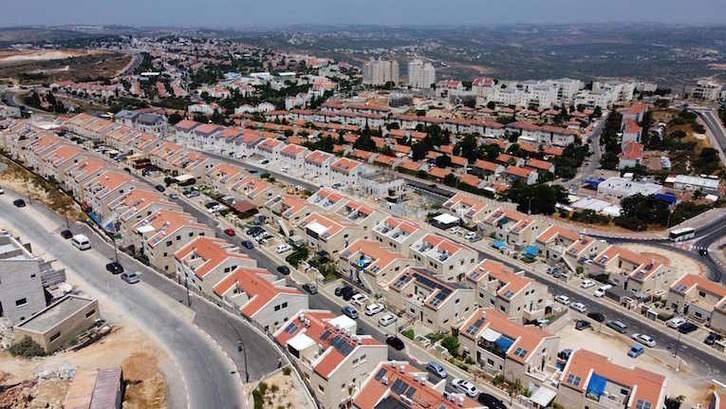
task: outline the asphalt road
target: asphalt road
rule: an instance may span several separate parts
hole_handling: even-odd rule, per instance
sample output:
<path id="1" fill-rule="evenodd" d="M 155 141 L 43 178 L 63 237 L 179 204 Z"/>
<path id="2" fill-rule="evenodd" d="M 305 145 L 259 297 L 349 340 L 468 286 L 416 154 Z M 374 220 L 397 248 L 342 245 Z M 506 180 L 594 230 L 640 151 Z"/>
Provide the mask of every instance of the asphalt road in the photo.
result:
<path id="1" fill-rule="evenodd" d="M 720 121 L 716 112 L 712 110 L 696 110 L 695 112 L 704 123 L 711 133 L 717 145 L 717 147 L 720 152 L 722 160 L 726 165 L 726 130 Z"/>
<path id="2" fill-rule="evenodd" d="M 186 397 L 174 393 L 169 400 L 173 407 L 190 407 L 243 408 L 241 385 L 228 359 L 218 346 L 224 348 L 240 369 L 236 343 L 238 331 L 245 340 L 248 351 L 251 379 L 256 379 L 276 368 L 276 351 L 273 346 L 247 327 L 224 315 L 214 307 L 194 299 L 191 307 L 196 313 L 193 323 L 172 311 L 170 305 L 186 308 L 178 300 L 185 300 L 184 291 L 169 281 L 126 257 L 121 258 L 122 264 L 129 270 L 139 270 L 142 274 L 142 283 L 132 286 L 105 271 L 105 263 L 113 257 L 113 249 L 94 235 L 89 235 L 94 249 L 83 252 L 77 250 L 57 234 L 64 222 L 59 216 L 36 202 L 30 206 L 55 222 L 57 226 L 46 226 L 34 218 L 31 208 L 15 208 L 11 201 L 17 197 L 9 192 L 0 197 L 0 213 L 5 221 L 27 240 L 45 249 L 90 284 L 127 309 L 128 313 L 152 332 L 166 348 L 183 375 L 183 386 L 186 390 Z M 159 298 L 159 293 L 167 294 L 171 299 L 164 300 Z M 72 229 L 76 233 L 84 229 L 76 224 Z M 178 380 L 169 379 L 170 383 L 179 384 Z M 158 292 L 144 287 L 154 287 Z"/>

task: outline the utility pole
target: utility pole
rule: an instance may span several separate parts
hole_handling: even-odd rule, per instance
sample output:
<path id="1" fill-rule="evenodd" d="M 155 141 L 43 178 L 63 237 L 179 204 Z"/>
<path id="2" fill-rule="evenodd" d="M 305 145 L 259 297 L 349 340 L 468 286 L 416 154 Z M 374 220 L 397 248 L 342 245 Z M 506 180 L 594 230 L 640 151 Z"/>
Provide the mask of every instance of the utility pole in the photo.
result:
<path id="1" fill-rule="evenodd" d="M 249 375 L 247 359 L 246 348 L 242 339 L 241 335 L 237 329 L 234 325 L 228 323 L 232 328 L 236 334 L 238 339 L 237 342 L 237 346 L 238 352 L 242 352 L 244 359 L 245 379 L 245 383 L 249 383 Z"/>
<path id="2" fill-rule="evenodd" d="M 677 341 L 676 346 L 674 350 L 674 358 L 677 358 L 677 355 L 680 345 L 681 332 L 678 332 Z"/>
<path id="3" fill-rule="evenodd" d="M 191 301 L 189 287 L 189 278 L 187 277 L 185 277 L 185 285 L 187 301 L 187 306 L 190 307 L 191 305 Z"/>

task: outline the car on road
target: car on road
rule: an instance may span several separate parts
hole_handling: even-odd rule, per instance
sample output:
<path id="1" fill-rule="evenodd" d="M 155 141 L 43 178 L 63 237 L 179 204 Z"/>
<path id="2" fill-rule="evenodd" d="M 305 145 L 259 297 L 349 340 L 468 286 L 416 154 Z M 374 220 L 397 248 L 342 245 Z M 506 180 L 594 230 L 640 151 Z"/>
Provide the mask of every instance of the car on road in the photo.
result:
<path id="1" fill-rule="evenodd" d="M 686 323 L 686 319 L 683 317 L 678 316 L 680 317 L 675 317 L 668 321 L 666 325 L 671 328 L 675 329 L 679 328 L 682 324 Z"/>
<path id="2" fill-rule="evenodd" d="M 156 186 L 155 184 L 155 189 L 160 192 L 165 192 L 166 188 L 162 185 L 161 184 L 157 184 Z"/>
<path id="3" fill-rule="evenodd" d="M 342 308 L 342 313 L 352 319 L 358 319 L 359 315 L 356 309 L 349 305 L 347 305 Z"/>
<path id="4" fill-rule="evenodd" d="M 605 317 L 606 318 L 604 314 L 600 312 L 595 311 L 587 314 L 588 318 L 592 319 L 597 322 L 601 323 L 601 322 L 605 321 Z"/>
<path id="5" fill-rule="evenodd" d="M 507 409 L 504 403 L 499 399 L 490 394 L 482 392 L 479 396 L 477 401 L 489 409 Z"/>
<path id="6" fill-rule="evenodd" d="M 399 338 L 395 336 L 388 336 L 386 339 L 386 343 L 394 349 L 398 351 L 403 350 L 405 346 L 403 341 Z"/>
<path id="7" fill-rule="evenodd" d="M 612 285 L 607 284 L 605 285 L 604 285 L 595 290 L 596 291 L 592 294 L 596 297 L 603 297 L 607 291 L 611 289 L 612 287 Z"/>
<path id="8" fill-rule="evenodd" d="M 13 201 L 13 205 L 19 208 L 25 207 L 26 205 L 25 201 L 22 199 L 17 199 Z"/>
<path id="9" fill-rule="evenodd" d="M 372 303 L 365 307 L 364 313 L 369 316 L 373 316 L 379 313 L 384 310 L 384 306 L 382 304 L 378 303 Z"/>
<path id="10" fill-rule="evenodd" d="M 589 321 L 585 320 L 577 320 L 575 325 L 575 329 L 581 331 L 591 327 L 591 323 Z"/>
<path id="11" fill-rule="evenodd" d="M 281 265 L 276 268 L 276 269 L 279 273 L 285 275 L 289 275 L 290 273 L 290 268 L 284 265 Z"/>
<path id="12" fill-rule="evenodd" d="M 232 237 L 234 237 L 236 234 L 235 230 L 232 228 L 226 228 L 225 230 L 224 228 L 224 233 L 229 236 Z"/>
<path id="13" fill-rule="evenodd" d="M 641 344 L 636 344 L 632 347 L 631 347 L 627 354 L 628 356 L 632 358 L 636 358 L 643 354 L 644 352 L 644 348 Z"/>
<path id="14" fill-rule="evenodd" d="M 307 291 L 310 294 L 315 295 L 313 294 L 318 294 L 318 289 L 316 284 L 314 283 L 306 283 L 302 285 L 303 290 Z"/>
<path id="15" fill-rule="evenodd" d="M 183 191 L 183 195 L 189 198 L 191 198 L 199 196 L 200 194 L 198 191 L 191 189 Z"/>
<path id="16" fill-rule="evenodd" d="M 627 325 L 626 325 L 620 321 L 616 320 L 610 320 L 608 321 L 607 321 L 606 325 L 612 329 L 624 335 L 627 331 Z"/>
<path id="17" fill-rule="evenodd" d="M 128 284 L 132 284 L 139 283 L 140 281 L 140 275 L 135 272 L 125 272 L 121 274 L 121 279 L 128 283 Z"/>
<path id="18" fill-rule="evenodd" d="M 387 326 L 396 321 L 398 317 L 390 313 L 388 313 L 384 315 L 378 320 L 378 324 L 382 326 Z"/>
<path id="19" fill-rule="evenodd" d="M 169 196 L 170 199 L 175 200 L 179 199 L 179 198 L 178 194 L 174 193 L 171 193 Z"/>
<path id="20" fill-rule="evenodd" d="M 575 302 L 575 303 L 570 304 L 570 308 L 581 313 L 585 313 L 587 308 L 586 307 L 583 303 L 579 302 Z"/>
<path id="21" fill-rule="evenodd" d="M 123 266 L 119 263 L 114 261 L 110 263 L 106 264 L 106 270 L 111 273 L 114 274 L 119 274 L 124 272 L 124 270 Z"/>
<path id="22" fill-rule="evenodd" d="M 444 367 L 439 363 L 435 361 L 430 361 L 426 366 L 426 370 L 434 375 L 439 377 L 440 378 L 447 378 L 448 374 Z"/>
<path id="23" fill-rule="evenodd" d="M 695 331 L 699 328 L 696 325 L 690 322 L 687 322 L 678 327 L 678 332 L 682 333 L 683 334 L 687 334 Z"/>
<path id="24" fill-rule="evenodd" d="M 719 341 L 724 338 L 719 334 L 712 332 L 711 331 L 704 341 L 705 345 L 713 345 L 718 341 Z"/>
<path id="25" fill-rule="evenodd" d="M 0 195 L 4 194 L 4 189 L 0 187 Z"/>
<path id="26" fill-rule="evenodd" d="M 449 229 L 449 233 L 454 234 L 455 234 L 459 233 L 460 229 L 460 227 L 459 226 L 455 226 Z"/>
<path id="27" fill-rule="evenodd" d="M 360 293 L 353 295 L 351 298 L 352 303 L 359 306 L 363 306 L 368 299 L 368 296 L 364 294 Z"/>
<path id="28" fill-rule="evenodd" d="M 569 297 L 565 295 L 557 295 L 554 300 L 564 305 L 569 305 L 570 303 L 571 302 Z"/>
<path id="29" fill-rule="evenodd" d="M 644 334 L 635 333 L 630 337 L 634 340 L 640 343 L 641 344 L 653 348 L 656 344 L 656 342 L 651 336 Z"/>
<path id="30" fill-rule="evenodd" d="M 580 287 L 584 289 L 588 289 L 596 285 L 595 281 L 593 280 L 587 279 L 583 281 L 582 281 L 580 285 Z"/>
<path id="31" fill-rule="evenodd" d="M 241 242 L 242 246 L 243 246 L 248 249 L 253 249 L 254 247 L 254 245 L 252 241 L 248 240 L 245 240 Z"/>
<path id="32" fill-rule="evenodd" d="M 478 388 L 472 383 L 466 380 L 458 378 L 454 378 L 451 382 L 452 387 L 453 387 L 459 391 L 464 393 L 471 398 L 475 398 L 478 396 L 479 392 Z"/>
<path id="33" fill-rule="evenodd" d="M 65 229 L 60 232 L 60 236 L 65 239 L 70 239 L 73 237 L 73 233 L 68 229 Z"/>
<path id="34" fill-rule="evenodd" d="M 473 241 L 477 238 L 477 234 L 475 232 L 471 232 L 471 231 L 465 234 L 464 238 L 469 241 Z"/>
<path id="35" fill-rule="evenodd" d="M 284 253 L 293 249 L 292 248 L 289 244 L 283 243 L 285 244 L 278 245 L 276 249 L 276 253 L 279 254 Z"/>

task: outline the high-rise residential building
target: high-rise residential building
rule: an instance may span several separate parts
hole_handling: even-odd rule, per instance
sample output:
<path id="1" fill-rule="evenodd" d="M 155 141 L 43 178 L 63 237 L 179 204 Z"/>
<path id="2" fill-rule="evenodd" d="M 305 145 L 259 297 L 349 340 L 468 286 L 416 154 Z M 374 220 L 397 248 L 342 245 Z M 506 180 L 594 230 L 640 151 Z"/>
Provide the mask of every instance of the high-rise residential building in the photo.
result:
<path id="1" fill-rule="evenodd" d="M 435 69 L 431 63 L 422 61 L 421 59 L 414 59 L 408 63 L 408 84 L 413 88 L 418 88 L 425 89 L 430 88 L 433 83 L 435 83 Z"/>
<path id="2" fill-rule="evenodd" d="M 700 80 L 694 88 L 692 94 L 692 98 L 702 100 L 714 101 L 718 99 L 722 89 L 721 85 L 707 81 Z"/>
<path id="3" fill-rule="evenodd" d="M 381 60 L 371 59 L 363 66 L 363 83 L 371 85 L 384 85 L 389 81 L 395 84 L 399 84 L 399 69 L 398 62 L 394 60 Z"/>

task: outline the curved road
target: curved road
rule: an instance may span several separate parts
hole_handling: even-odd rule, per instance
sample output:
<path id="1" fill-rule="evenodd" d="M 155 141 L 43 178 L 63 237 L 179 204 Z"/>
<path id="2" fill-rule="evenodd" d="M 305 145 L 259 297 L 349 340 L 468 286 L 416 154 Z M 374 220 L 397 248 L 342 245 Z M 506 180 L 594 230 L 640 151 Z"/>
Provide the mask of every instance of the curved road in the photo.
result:
<path id="1" fill-rule="evenodd" d="M 35 201 L 27 208 L 18 208 L 12 205 L 12 200 L 21 196 L 8 192 L 0 198 L 0 219 L 33 244 L 45 249 L 59 261 L 79 275 L 92 286 L 105 294 L 126 309 L 133 319 L 141 323 L 158 338 L 181 371 L 182 379 L 169 379 L 170 389 L 169 399 L 173 407 L 204 408 L 240 408 L 244 407 L 239 379 L 232 370 L 232 364 L 210 337 L 183 315 L 173 310 L 181 307 L 176 299 L 164 299 L 163 293 L 154 290 L 146 281 L 154 273 L 145 273 L 141 284 L 131 286 L 105 271 L 105 264 L 109 259 L 98 251 L 102 243 L 94 242 L 94 248 L 85 252 L 79 252 L 57 234 L 64 224 L 63 219 Z M 34 215 L 36 211 L 53 222 L 52 226 L 46 225 Z M 178 396 L 181 389 L 187 396 Z M 100 303 L 103 309 L 103 299 Z M 79 229 L 76 225 L 73 230 Z"/>

